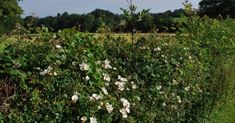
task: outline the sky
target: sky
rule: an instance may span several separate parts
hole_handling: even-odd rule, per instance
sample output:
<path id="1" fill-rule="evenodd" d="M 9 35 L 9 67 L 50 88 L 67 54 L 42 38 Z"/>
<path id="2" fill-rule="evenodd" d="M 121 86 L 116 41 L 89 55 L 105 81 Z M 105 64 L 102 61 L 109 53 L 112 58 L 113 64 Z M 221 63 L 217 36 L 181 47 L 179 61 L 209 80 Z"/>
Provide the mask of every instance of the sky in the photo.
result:
<path id="1" fill-rule="evenodd" d="M 24 12 L 24 13 L 23 17 L 34 14 L 36 16 L 41 17 L 50 16 L 54 16 L 58 14 L 56 13 L 64 13 L 64 12 L 81 14 L 85 13 L 89 13 L 97 8 L 108 10 L 114 13 L 121 13 L 120 7 L 121 8 L 127 8 L 128 6 L 126 0 L 24 0 L 19 3 L 22 8 L 23 8 Z M 133 0 L 133 3 L 138 6 L 137 7 L 139 10 L 144 9 L 150 9 L 150 12 L 153 13 L 163 12 L 167 10 L 173 10 L 183 8 L 182 2 L 183 4 L 184 0 Z M 189 0 L 193 5 L 194 8 L 197 8 L 200 0 Z"/>

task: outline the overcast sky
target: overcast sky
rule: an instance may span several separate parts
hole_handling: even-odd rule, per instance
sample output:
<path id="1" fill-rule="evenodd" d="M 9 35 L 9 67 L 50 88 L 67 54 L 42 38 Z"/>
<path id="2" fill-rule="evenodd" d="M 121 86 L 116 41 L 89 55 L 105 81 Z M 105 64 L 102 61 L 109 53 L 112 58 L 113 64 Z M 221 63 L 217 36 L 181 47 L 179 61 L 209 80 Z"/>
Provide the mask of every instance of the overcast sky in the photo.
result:
<path id="1" fill-rule="evenodd" d="M 33 13 L 37 15 L 35 16 L 43 17 L 51 15 L 54 16 L 58 13 L 68 12 L 69 13 L 77 13 L 79 14 L 88 13 L 92 11 L 97 8 L 108 10 L 115 13 L 121 13 L 120 8 L 125 8 L 128 6 L 126 0 L 25 0 L 21 2 L 20 1 L 20 6 L 23 8 L 24 12 L 24 16 L 30 15 Z M 183 8 L 182 2 L 183 4 L 184 0 L 133 0 L 134 4 L 140 9 L 151 9 L 151 13 L 163 12 L 167 10 L 172 10 L 176 9 Z M 199 0 L 189 0 L 193 5 L 196 9 L 200 0 Z"/>

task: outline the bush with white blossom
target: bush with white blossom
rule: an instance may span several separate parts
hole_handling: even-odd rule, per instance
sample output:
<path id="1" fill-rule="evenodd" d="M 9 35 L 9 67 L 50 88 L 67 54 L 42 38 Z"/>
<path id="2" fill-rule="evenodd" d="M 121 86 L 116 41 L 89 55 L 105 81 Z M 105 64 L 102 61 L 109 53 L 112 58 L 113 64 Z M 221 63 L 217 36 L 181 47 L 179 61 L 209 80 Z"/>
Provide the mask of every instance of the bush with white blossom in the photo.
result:
<path id="1" fill-rule="evenodd" d="M 88 33 L 82 33 L 67 29 L 54 34 L 49 32 L 41 32 L 39 37 L 33 42 L 23 41 L 18 41 L 6 47 L 0 54 L 0 83 L 8 82 L 4 87 L 8 89 L 7 94 L 4 89 L 0 88 L 1 95 L 0 99 L 6 100 L 0 102 L 0 110 L 5 122 L 65 122 L 100 123 L 123 122 L 133 123 L 138 122 L 148 123 L 151 122 L 200 122 L 208 115 L 214 99 L 220 94 L 218 90 L 224 91 L 213 77 L 217 77 L 213 73 L 217 65 L 212 63 L 215 54 L 226 53 L 221 50 L 232 45 L 225 44 L 221 46 L 216 45 L 205 47 L 199 45 L 206 43 L 200 40 L 208 41 L 219 40 L 222 38 L 228 42 L 230 41 L 228 35 L 221 32 L 221 35 L 209 35 L 212 37 L 206 37 L 207 33 L 203 31 L 189 35 L 190 37 L 180 35 L 176 38 L 159 38 L 152 35 L 139 39 L 136 43 L 132 44 L 128 43 L 126 39 L 109 36 L 101 39 Z M 218 34 L 212 28 L 220 27 L 216 21 L 209 31 Z M 192 41 L 192 43 L 181 43 L 183 42 Z M 205 30 L 203 26 L 198 29 Z M 220 59 L 227 57 L 221 55 Z M 56 40 L 52 37 L 56 35 Z M 221 59 L 221 63 L 225 63 Z"/>

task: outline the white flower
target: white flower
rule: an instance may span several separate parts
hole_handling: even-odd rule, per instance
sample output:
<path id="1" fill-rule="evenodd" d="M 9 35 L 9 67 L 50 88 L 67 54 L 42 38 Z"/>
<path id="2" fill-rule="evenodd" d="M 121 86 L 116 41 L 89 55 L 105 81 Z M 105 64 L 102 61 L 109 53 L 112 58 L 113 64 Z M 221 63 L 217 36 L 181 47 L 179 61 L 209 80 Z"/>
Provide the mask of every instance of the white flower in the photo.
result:
<path id="1" fill-rule="evenodd" d="M 109 86 L 109 83 L 107 82 L 106 81 L 105 86 Z"/>
<path id="2" fill-rule="evenodd" d="M 86 76 L 85 79 L 86 81 L 90 80 L 89 76 Z"/>
<path id="3" fill-rule="evenodd" d="M 84 71 L 88 71 L 89 69 L 89 65 L 87 65 L 87 64 L 83 62 L 82 64 L 79 64 L 80 68 L 80 70 Z"/>
<path id="4" fill-rule="evenodd" d="M 58 49 L 61 49 L 63 47 L 59 45 L 54 46 Z"/>
<path id="5" fill-rule="evenodd" d="M 189 91 L 190 87 L 191 86 L 188 86 L 184 88 L 186 90 L 184 91 Z"/>
<path id="6" fill-rule="evenodd" d="M 110 79 L 109 75 L 105 74 L 103 74 L 103 79 L 106 81 L 110 82 L 111 79 Z"/>
<path id="7" fill-rule="evenodd" d="M 122 82 L 117 81 L 116 83 L 115 81 L 115 85 L 117 85 L 119 90 L 123 91 L 125 88 L 125 84 L 126 83 Z"/>
<path id="8" fill-rule="evenodd" d="M 113 111 L 113 106 L 111 104 L 107 103 L 106 104 L 105 106 L 109 114 L 110 113 Z"/>
<path id="9" fill-rule="evenodd" d="M 103 107 L 100 106 L 98 106 L 98 110 L 99 110 Z"/>
<path id="10" fill-rule="evenodd" d="M 128 108 L 125 109 L 127 113 L 130 113 L 130 109 Z"/>
<path id="11" fill-rule="evenodd" d="M 154 51 L 161 51 L 161 48 L 159 47 L 155 48 L 154 47 Z"/>
<path id="12" fill-rule="evenodd" d="M 77 95 L 73 95 L 71 98 L 74 103 L 78 100 L 78 96 Z"/>
<path id="13" fill-rule="evenodd" d="M 109 69 L 113 68 L 112 67 L 110 64 L 110 62 L 107 58 L 104 62 L 104 68 Z"/>
<path id="14" fill-rule="evenodd" d="M 130 107 L 130 104 L 127 99 L 123 98 L 121 98 L 121 102 L 123 103 L 123 107 L 128 108 Z"/>
<path id="15" fill-rule="evenodd" d="M 139 102 L 141 99 L 139 96 L 137 97 L 136 97 Z"/>
<path id="16" fill-rule="evenodd" d="M 52 74 L 55 76 L 59 75 L 55 72 Z"/>
<path id="17" fill-rule="evenodd" d="M 93 117 L 90 118 L 90 123 L 97 123 L 97 119 Z"/>
<path id="18" fill-rule="evenodd" d="M 188 47 L 184 47 L 184 50 L 188 50 L 189 48 Z"/>
<path id="19" fill-rule="evenodd" d="M 86 116 L 82 116 L 84 117 L 81 117 L 81 119 L 83 122 L 87 121 L 87 117 Z"/>
<path id="20" fill-rule="evenodd" d="M 101 63 L 101 61 L 97 61 L 96 64 L 100 65 Z"/>
<path id="21" fill-rule="evenodd" d="M 104 64 L 110 64 L 110 62 L 107 58 L 104 62 L 106 63 Z"/>
<path id="22" fill-rule="evenodd" d="M 140 49 L 144 50 L 147 49 L 151 49 L 148 47 L 142 46 L 144 47 L 140 47 Z"/>
<path id="23" fill-rule="evenodd" d="M 178 102 L 179 103 L 183 102 L 179 99 Z"/>
<path id="24" fill-rule="evenodd" d="M 123 118 L 127 118 L 128 117 L 127 113 L 125 109 L 120 109 L 119 112 L 122 113 L 123 117 Z"/>
<path id="25" fill-rule="evenodd" d="M 157 87 L 158 92 L 161 88 L 162 90 L 162 86 L 160 85 L 158 86 Z"/>
<path id="26" fill-rule="evenodd" d="M 39 73 L 40 75 L 45 76 L 45 75 L 50 73 L 53 69 L 51 66 L 48 66 L 47 69 L 45 69 Z"/>
<path id="27" fill-rule="evenodd" d="M 57 38 L 56 34 L 54 34 L 52 38 L 54 39 Z"/>
<path id="28" fill-rule="evenodd" d="M 179 96 L 177 96 L 178 102 L 179 103 L 183 102 L 181 101 L 181 97 Z"/>
<path id="29" fill-rule="evenodd" d="M 92 101 L 98 100 L 102 98 L 102 96 L 97 94 L 92 94 L 92 96 L 90 98 L 91 102 Z"/>
<path id="30" fill-rule="evenodd" d="M 91 96 L 89 97 L 90 101 L 93 101 L 94 103 L 95 99 Z"/>
<path id="31" fill-rule="evenodd" d="M 137 85 L 132 81 L 131 83 L 132 89 L 136 89 L 137 87 Z"/>
<path id="32" fill-rule="evenodd" d="M 53 70 L 54 69 L 50 66 L 49 65 L 47 69 L 49 72 Z"/>
<path id="33" fill-rule="evenodd" d="M 46 69 L 38 74 L 42 75 L 40 76 L 45 76 L 48 72 Z"/>
<path id="34" fill-rule="evenodd" d="M 73 66 L 76 66 L 77 64 L 76 60 L 75 62 L 74 60 L 72 63 Z"/>
<path id="35" fill-rule="evenodd" d="M 178 85 L 178 82 L 177 81 L 173 79 L 172 83 L 173 81 L 173 85 Z"/>
<path id="36" fill-rule="evenodd" d="M 121 77 L 119 74 L 118 79 L 123 82 L 127 82 L 128 80 L 127 79 L 122 77 Z"/>
<path id="37" fill-rule="evenodd" d="M 190 55 L 189 57 L 190 61 L 192 58 Z"/>
<path id="38" fill-rule="evenodd" d="M 102 87 L 101 89 L 105 95 L 108 95 L 108 92 L 105 87 Z"/>
<path id="39" fill-rule="evenodd" d="M 162 103 L 162 106 L 165 107 L 166 105 L 166 103 Z"/>
<path id="40" fill-rule="evenodd" d="M 128 114 L 127 116 L 127 113 L 130 113 L 130 104 L 127 99 L 123 98 L 121 98 L 121 102 L 123 103 L 123 108 L 119 110 L 122 114 L 123 116 L 123 118 L 127 118 Z"/>

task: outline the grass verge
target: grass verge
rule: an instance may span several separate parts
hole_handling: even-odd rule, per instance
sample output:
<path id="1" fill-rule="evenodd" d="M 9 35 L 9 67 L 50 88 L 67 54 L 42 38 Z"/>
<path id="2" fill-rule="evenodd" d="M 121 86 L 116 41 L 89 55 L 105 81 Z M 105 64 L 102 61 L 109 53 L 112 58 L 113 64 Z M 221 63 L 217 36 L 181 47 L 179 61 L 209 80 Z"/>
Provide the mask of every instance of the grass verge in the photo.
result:
<path id="1" fill-rule="evenodd" d="M 231 83 L 232 92 L 228 92 L 227 96 L 225 98 L 222 102 L 218 104 L 216 109 L 212 112 L 210 119 L 205 123 L 234 123 L 235 121 L 235 84 L 234 86 L 235 80 L 235 60 L 233 59 L 231 64 L 228 66 L 226 66 L 227 71 L 229 71 L 228 80 L 229 83 Z"/>

